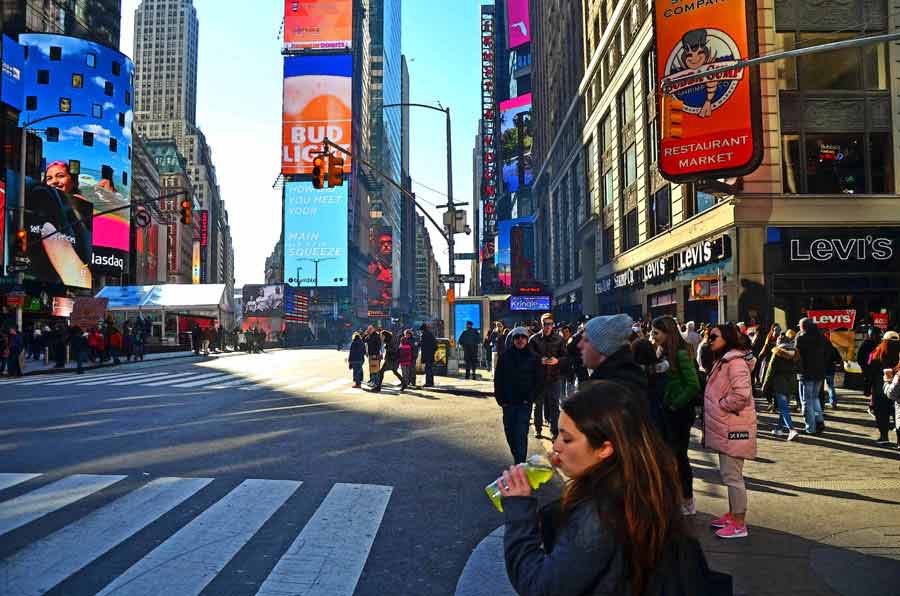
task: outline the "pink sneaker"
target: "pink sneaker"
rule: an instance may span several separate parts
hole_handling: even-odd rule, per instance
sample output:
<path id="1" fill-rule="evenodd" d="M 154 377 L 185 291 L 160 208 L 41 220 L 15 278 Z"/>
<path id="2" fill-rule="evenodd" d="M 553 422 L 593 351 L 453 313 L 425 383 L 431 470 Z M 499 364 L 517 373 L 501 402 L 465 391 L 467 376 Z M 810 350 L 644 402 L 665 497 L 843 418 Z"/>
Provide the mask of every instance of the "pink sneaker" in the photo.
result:
<path id="1" fill-rule="evenodd" d="M 733 520 L 730 512 L 721 517 L 710 522 L 710 526 L 714 528 L 724 528 L 731 524 Z"/>
<path id="2" fill-rule="evenodd" d="M 748 530 L 746 524 L 739 525 L 733 520 L 725 527 L 720 529 L 715 532 L 718 537 L 724 539 L 743 538 L 748 536 Z"/>

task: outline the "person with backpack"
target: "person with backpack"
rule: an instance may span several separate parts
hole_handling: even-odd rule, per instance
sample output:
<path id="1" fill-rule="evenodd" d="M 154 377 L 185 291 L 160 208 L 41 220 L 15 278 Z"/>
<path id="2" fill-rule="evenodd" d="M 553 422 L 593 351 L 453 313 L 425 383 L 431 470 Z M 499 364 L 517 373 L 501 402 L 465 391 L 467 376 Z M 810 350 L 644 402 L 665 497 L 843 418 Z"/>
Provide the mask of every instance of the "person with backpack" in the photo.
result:
<path id="1" fill-rule="evenodd" d="M 709 344 L 714 356 L 714 362 L 708 375 L 704 398 L 704 444 L 708 449 L 718 452 L 721 478 L 728 490 L 729 509 L 725 514 L 711 522 L 719 538 L 727 539 L 747 537 L 746 514 L 748 497 L 743 475 L 744 460 L 756 458 L 757 446 L 757 420 L 752 390 L 751 374 L 755 364 L 755 358 L 735 325 L 730 322 L 712 327 L 708 336 Z"/>
<path id="2" fill-rule="evenodd" d="M 762 390 L 766 396 L 774 401 L 780 414 L 779 422 L 772 432 L 777 437 L 786 436 L 788 441 L 794 440 L 798 435 L 797 431 L 793 428 L 793 424 L 789 402 L 790 396 L 796 393 L 798 388 L 796 379 L 799 368 L 799 355 L 793 340 L 793 334 L 789 331 L 780 334 L 776 341 L 776 345 L 771 351 L 769 362 L 765 369 L 765 376 L 763 381 Z"/>
<path id="3" fill-rule="evenodd" d="M 520 596 L 618 595 L 637 596 L 676 594 L 709 596 L 724 593 L 712 587 L 713 579 L 697 541 L 690 537 L 681 510 L 682 503 L 674 458 L 658 434 L 650 427 L 643 400 L 631 395 L 631 387 L 608 381 L 590 383 L 563 401 L 559 437 L 554 445 L 558 467 L 567 477 L 561 500 L 540 511 L 522 466 L 511 466 L 498 480 L 505 517 L 504 552 L 507 573 L 512 586 Z"/>
<path id="4" fill-rule="evenodd" d="M 681 334 L 674 319 L 668 316 L 655 318 L 652 323 L 651 338 L 657 349 L 658 355 L 668 361 L 667 375 L 663 398 L 664 438 L 675 456 L 681 481 L 683 503 L 682 512 L 686 515 L 696 515 L 696 506 L 692 487 L 693 477 L 688 451 L 691 432 L 695 418 L 694 406 L 698 400 L 701 386 L 693 358 L 690 353 L 690 348 Z"/>
<path id="5" fill-rule="evenodd" d="M 392 371 L 396 377 L 400 380 L 401 384 L 400 390 L 403 391 L 406 387 L 406 383 L 404 378 L 399 371 L 399 345 L 395 345 L 393 336 L 389 331 L 385 330 L 381 332 L 381 338 L 384 348 L 384 362 L 380 370 L 377 374 L 375 385 L 370 389 L 374 392 L 380 392 L 384 378 L 385 372 Z"/>

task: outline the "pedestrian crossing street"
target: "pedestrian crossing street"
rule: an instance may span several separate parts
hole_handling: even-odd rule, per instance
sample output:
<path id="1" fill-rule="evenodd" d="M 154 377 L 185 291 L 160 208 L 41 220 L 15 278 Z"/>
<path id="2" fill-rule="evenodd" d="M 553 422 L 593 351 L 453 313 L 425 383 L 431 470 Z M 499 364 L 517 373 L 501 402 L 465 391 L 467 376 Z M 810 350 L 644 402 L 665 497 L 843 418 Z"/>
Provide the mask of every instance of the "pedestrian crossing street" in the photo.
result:
<path id="1" fill-rule="evenodd" d="M 364 393 L 363 389 L 352 388 L 352 379 L 347 375 L 338 378 L 318 376 L 310 376 L 309 372 L 296 371 L 287 373 L 253 374 L 237 371 L 218 371 L 205 368 L 196 368 L 179 372 L 156 372 L 152 369 L 138 372 L 108 372 L 79 375 L 70 374 L 58 375 L 39 375 L 0 382 L 0 385 L 13 385 L 23 387 L 45 387 L 50 388 L 58 386 L 89 387 L 127 387 L 131 386 L 201 390 L 220 390 L 225 389 L 247 391 L 269 389 L 289 391 L 301 390 L 305 393 L 338 393 L 349 394 Z M 397 386 L 385 384 L 382 392 L 395 393 Z"/>
<path id="2" fill-rule="evenodd" d="M 206 478 L 161 477 L 147 480 L 130 478 L 140 484 L 105 505 L 84 514 L 46 536 L 39 537 L 0 561 L 0 593 L 12 595 L 42 595 L 79 572 L 92 572 L 91 565 L 177 507 L 191 510 L 196 516 L 127 568 L 113 570 L 118 574 L 97 593 L 104 595 L 170 595 L 187 596 L 199 594 L 253 538 L 264 524 L 295 495 L 302 495 L 302 481 L 246 479 L 207 508 L 192 508 L 192 500 L 216 479 Z M 393 487 L 376 485 L 336 483 L 284 552 L 268 552 L 258 545 L 245 551 L 261 566 L 277 561 L 255 593 L 264 596 L 285 596 L 289 594 L 348 596 L 354 593 L 391 496 Z M 65 515 L 64 508 L 129 478 L 122 475 L 71 475 L 39 485 L 42 475 L 27 473 L 0 473 L 0 500 L 4 492 L 30 481 L 36 488 L 0 502 L 0 545 L 16 531 L 28 532 L 28 526 L 52 515 Z M 99 577 L 111 571 L 97 562 Z"/>

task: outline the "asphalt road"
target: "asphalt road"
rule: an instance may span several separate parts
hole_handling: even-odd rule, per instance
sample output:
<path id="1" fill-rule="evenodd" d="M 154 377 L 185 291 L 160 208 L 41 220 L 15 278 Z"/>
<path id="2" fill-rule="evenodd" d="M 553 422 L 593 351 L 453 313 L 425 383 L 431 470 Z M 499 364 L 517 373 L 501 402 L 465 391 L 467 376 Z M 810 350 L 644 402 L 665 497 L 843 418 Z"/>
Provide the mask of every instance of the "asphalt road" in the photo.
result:
<path id="1" fill-rule="evenodd" d="M 0 592 L 6 594 L 214 594 L 451 595 L 470 552 L 503 521 L 482 490 L 510 460 L 494 399 L 397 390 L 391 375 L 381 395 L 352 389 L 344 351 L 299 350 L 191 361 L 145 363 L 76 374 L 51 375 L 0 381 Z"/>

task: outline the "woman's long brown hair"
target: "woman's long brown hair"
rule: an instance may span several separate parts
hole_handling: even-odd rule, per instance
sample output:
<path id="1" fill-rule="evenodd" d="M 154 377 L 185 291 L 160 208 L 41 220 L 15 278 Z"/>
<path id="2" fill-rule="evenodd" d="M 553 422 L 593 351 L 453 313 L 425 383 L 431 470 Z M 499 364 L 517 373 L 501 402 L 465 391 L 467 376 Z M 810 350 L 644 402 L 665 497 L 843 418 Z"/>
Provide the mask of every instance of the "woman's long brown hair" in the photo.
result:
<path id="1" fill-rule="evenodd" d="M 607 440 L 613 445 L 613 454 L 580 476 L 569 481 L 563 496 L 563 511 L 566 515 L 579 503 L 590 499 L 595 505 L 601 521 L 611 529 L 624 547 L 628 566 L 631 593 L 636 596 L 642 593 L 671 540 L 686 533 L 681 508 L 681 489 L 675 459 L 650 422 L 649 413 L 640 398 L 625 386 L 613 382 L 599 381 L 589 384 L 563 402 L 562 409 L 585 435 L 591 447 L 598 450 Z"/>
<path id="2" fill-rule="evenodd" d="M 666 333 L 666 339 L 663 345 L 670 369 L 680 373 L 677 354 L 678 350 L 683 350 L 687 352 L 687 344 L 680 332 L 677 324 L 673 318 L 669 316 L 662 316 L 653 320 L 652 327 Z"/>

